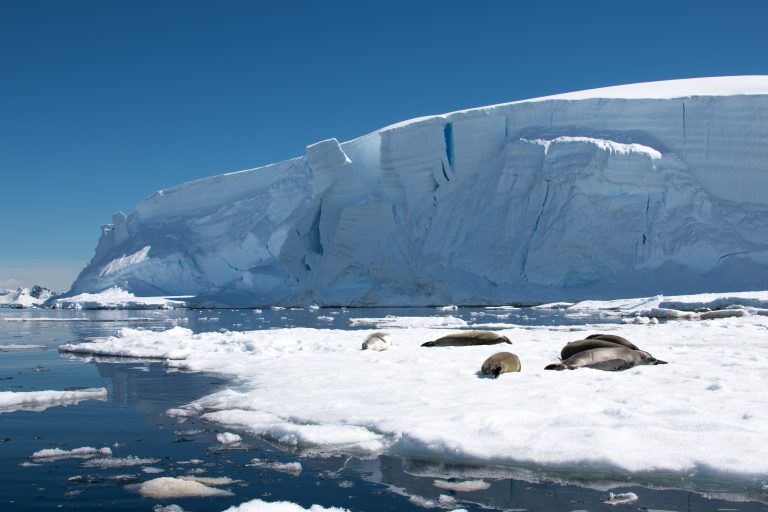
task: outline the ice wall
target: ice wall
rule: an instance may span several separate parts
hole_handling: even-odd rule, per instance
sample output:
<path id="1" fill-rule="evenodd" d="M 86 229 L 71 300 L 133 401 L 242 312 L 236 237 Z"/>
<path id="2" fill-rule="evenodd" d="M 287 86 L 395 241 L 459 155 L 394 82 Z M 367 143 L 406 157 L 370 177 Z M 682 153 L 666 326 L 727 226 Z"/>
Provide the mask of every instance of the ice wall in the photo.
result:
<path id="1" fill-rule="evenodd" d="M 127 216 L 119 212 L 104 229 L 93 259 L 80 275 L 69 293 L 95 292 L 116 285 L 138 294 L 197 295 L 200 302 L 233 305 L 303 304 L 362 305 L 486 304 L 768 288 L 768 77 L 730 77 L 641 84 L 561 95 L 422 118 L 394 125 L 345 143 L 331 139 L 308 146 L 305 156 L 264 167 L 199 180 L 153 194 Z"/>

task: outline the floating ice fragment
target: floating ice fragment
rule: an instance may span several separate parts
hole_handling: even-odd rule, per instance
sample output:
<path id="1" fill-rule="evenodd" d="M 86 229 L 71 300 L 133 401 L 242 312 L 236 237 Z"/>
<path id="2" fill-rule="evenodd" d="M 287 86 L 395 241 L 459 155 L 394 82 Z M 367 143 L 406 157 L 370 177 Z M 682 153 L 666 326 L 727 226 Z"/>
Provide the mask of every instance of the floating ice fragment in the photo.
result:
<path id="1" fill-rule="evenodd" d="M 84 389 L 63 391 L 56 391 L 52 390 L 27 392 L 0 392 L 0 413 L 7 412 L 12 412 L 24 410 L 35 411 L 41 411 L 50 407 L 66 405 L 73 405 L 85 400 L 106 400 L 107 396 L 107 392 L 106 388 L 88 388 Z"/>
<path id="2" fill-rule="evenodd" d="M 331 507 L 327 508 L 316 504 L 306 509 L 297 504 L 287 501 L 267 502 L 259 499 L 255 499 L 227 509 L 222 512 L 351 512 L 347 509 L 336 507 Z"/>
<path id="3" fill-rule="evenodd" d="M 639 499 L 637 495 L 631 491 L 627 493 L 620 493 L 618 494 L 610 493 L 609 498 L 603 502 L 609 505 L 621 505 L 630 504 L 635 502 Z"/>
<path id="4" fill-rule="evenodd" d="M 302 472 L 302 466 L 300 462 L 283 463 L 274 461 L 270 461 L 257 458 L 253 458 L 247 466 L 265 468 L 280 472 L 288 473 L 297 476 Z"/>
<path id="5" fill-rule="evenodd" d="M 121 458 L 93 459 L 87 461 L 82 464 L 83 467 L 89 467 L 112 468 L 133 466 L 140 465 L 147 465 L 159 462 L 159 459 L 147 458 L 141 458 L 133 456 L 127 456 L 129 457 Z"/>
<path id="6" fill-rule="evenodd" d="M 171 505 L 164 506 L 160 505 L 156 505 L 153 509 L 153 512 L 185 512 L 184 509 L 179 506 L 175 504 L 171 504 Z"/>
<path id="7" fill-rule="evenodd" d="M 149 480 L 141 484 L 138 488 L 139 493 L 143 496 L 158 499 L 164 499 L 180 497 L 198 497 L 231 496 L 234 494 L 229 491 L 215 488 L 196 481 L 181 478 L 167 477 L 161 477 L 155 479 Z"/>
<path id="8" fill-rule="evenodd" d="M 112 457 L 112 452 L 110 448 L 106 447 L 98 449 L 91 447 L 80 447 L 70 450 L 65 450 L 57 448 L 40 450 L 33 453 L 30 457 L 34 460 L 50 461 L 63 459 L 66 458 L 88 458 L 97 456 L 108 457 Z"/>
<path id="9" fill-rule="evenodd" d="M 433 483 L 434 486 L 442 489 L 460 492 L 470 492 L 474 491 L 485 490 L 489 488 L 490 484 L 482 480 L 471 480 L 459 482 L 452 482 L 444 480 L 434 480 Z"/>
<path id="10" fill-rule="evenodd" d="M 222 444 L 226 445 L 240 443 L 242 439 L 239 435 L 233 433 L 227 432 L 223 432 L 225 433 L 220 433 L 216 435 L 217 441 Z"/>

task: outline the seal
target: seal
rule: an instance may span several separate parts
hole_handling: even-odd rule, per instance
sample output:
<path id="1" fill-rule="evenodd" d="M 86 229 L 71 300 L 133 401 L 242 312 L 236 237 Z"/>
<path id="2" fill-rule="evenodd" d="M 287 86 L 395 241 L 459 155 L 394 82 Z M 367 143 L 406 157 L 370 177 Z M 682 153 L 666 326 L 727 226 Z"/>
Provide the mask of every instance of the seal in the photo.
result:
<path id="1" fill-rule="evenodd" d="M 517 355 L 509 352 L 498 352 L 485 360 L 481 367 L 481 372 L 486 375 L 493 375 L 494 378 L 498 378 L 501 373 L 516 372 L 520 372 L 521 368 L 521 363 Z"/>
<path id="2" fill-rule="evenodd" d="M 437 347 L 460 346 L 492 345 L 502 343 L 512 344 L 512 342 L 505 336 L 489 331 L 463 331 L 465 332 L 456 333 L 442 337 L 436 340 L 423 343 L 421 347 Z"/>
<path id="3" fill-rule="evenodd" d="M 587 350 L 599 348 L 609 348 L 613 347 L 624 346 L 610 341 L 594 338 L 590 339 L 586 339 L 569 342 L 561 349 L 560 358 L 564 360 L 580 352 Z M 624 347 L 636 350 L 641 350 L 637 347 L 633 345 Z"/>
<path id="4" fill-rule="evenodd" d="M 584 367 L 607 371 L 619 371 L 628 369 L 638 365 L 650 365 L 667 364 L 667 362 L 655 358 L 647 352 L 639 350 L 635 350 L 622 346 L 617 345 L 613 347 L 594 348 L 580 352 L 564 360 L 560 363 L 547 365 L 544 370 L 556 370 L 575 369 Z"/>
<path id="5" fill-rule="evenodd" d="M 603 334 L 592 334 L 585 339 L 598 339 L 612 342 L 635 350 L 639 350 L 639 348 L 632 343 L 627 339 L 617 335 Z"/>
<path id="6" fill-rule="evenodd" d="M 382 351 L 386 350 L 391 347 L 391 341 L 388 333 L 380 332 L 376 332 L 367 336 L 362 344 L 362 350 L 367 350 Z"/>

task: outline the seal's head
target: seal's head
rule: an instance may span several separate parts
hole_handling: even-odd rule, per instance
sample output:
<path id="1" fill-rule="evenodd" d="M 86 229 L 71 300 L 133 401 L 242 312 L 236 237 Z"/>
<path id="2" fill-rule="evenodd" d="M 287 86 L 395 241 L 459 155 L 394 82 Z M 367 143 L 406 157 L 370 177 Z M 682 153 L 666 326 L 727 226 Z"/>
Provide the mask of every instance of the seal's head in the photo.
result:
<path id="1" fill-rule="evenodd" d="M 638 350 L 637 352 L 641 355 L 641 364 L 649 365 L 668 364 L 668 362 L 661 360 L 657 359 L 647 352 Z"/>

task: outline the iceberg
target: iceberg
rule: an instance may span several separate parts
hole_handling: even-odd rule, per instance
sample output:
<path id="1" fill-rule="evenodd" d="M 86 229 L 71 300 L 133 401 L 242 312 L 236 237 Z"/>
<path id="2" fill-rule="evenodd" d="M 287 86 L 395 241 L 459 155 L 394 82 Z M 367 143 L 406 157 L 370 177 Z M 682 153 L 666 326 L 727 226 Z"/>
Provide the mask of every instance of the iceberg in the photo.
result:
<path id="1" fill-rule="evenodd" d="M 66 295 L 100 292 L 115 287 L 140 296 L 194 296 L 191 304 L 231 306 L 306 305 L 395 306 L 523 303 L 768 289 L 768 96 L 768 76 L 739 76 L 665 81 L 596 89 L 423 117 L 392 125 L 342 144 L 332 138 L 307 146 L 304 156 L 262 167 L 198 180 L 154 193 L 127 215 L 118 211 L 103 229 L 94 255 Z"/>

